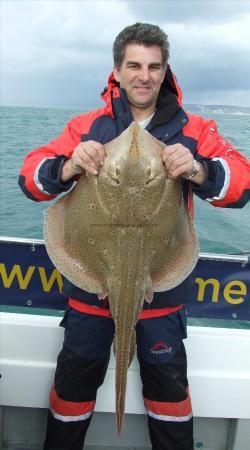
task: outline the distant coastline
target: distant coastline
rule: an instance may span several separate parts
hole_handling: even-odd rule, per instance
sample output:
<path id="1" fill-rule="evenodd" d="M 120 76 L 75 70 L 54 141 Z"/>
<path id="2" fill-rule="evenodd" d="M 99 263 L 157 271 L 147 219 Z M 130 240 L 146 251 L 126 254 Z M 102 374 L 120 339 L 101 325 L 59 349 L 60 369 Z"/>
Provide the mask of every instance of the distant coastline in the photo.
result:
<path id="1" fill-rule="evenodd" d="M 213 105 L 191 104 L 186 104 L 185 103 L 184 108 L 185 109 L 196 114 L 216 114 L 237 115 L 250 115 L 250 107 L 245 107 L 226 105 Z"/>

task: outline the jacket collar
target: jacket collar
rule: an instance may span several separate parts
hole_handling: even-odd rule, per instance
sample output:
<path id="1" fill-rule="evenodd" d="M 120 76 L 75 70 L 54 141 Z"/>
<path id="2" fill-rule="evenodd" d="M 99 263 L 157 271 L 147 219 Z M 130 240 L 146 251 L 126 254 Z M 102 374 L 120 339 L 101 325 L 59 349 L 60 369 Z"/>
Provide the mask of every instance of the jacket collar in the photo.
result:
<path id="1" fill-rule="evenodd" d="M 166 143 L 168 142 L 178 134 L 189 121 L 188 117 L 184 110 L 180 106 L 179 108 L 173 117 L 166 121 L 159 123 L 156 127 L 153 123 L 153 119 L 150 123 L 146 128 L 154 137 Z"/>

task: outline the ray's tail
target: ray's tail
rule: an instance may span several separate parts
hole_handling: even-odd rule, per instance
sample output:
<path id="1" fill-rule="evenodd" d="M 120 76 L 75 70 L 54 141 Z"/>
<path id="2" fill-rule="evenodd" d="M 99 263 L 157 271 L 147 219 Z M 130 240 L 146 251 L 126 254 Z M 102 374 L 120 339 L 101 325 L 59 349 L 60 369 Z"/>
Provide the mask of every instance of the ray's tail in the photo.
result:
<path id="1" fill-rule="evenodd" d="M 129 359 L 129 355 L 128 348 L 120 349 L 119 350 L 116 355 L 116 412 L 117 430 L 119 434 L 121 434 L 123 427 L 124 416 L 125 406 L 126 388 L 127 384 L 127 374 L 130 362 Z M 133 350 L 130 346 L 130 350 L 134 355 L 135 347 L 134 346 Z M 127 344 L 124 342 L 125 346 Z"/>
<path id="2" fill-rule="evenodd" d="M 145 288 L 147 280 L 147 273 L 145 261 L 144 248 L 143 230 L 138 228 L 128 227 L 128 229 L 119 234 L 117 241 L 117 265 L 110 278 L 109 283 L 109 302 L 115 324 L 115 340 L 116 368 L 116 400 L 117 430 L 120 435 L 123 426 L 128 368 L 134 356 L 136 346 L 135 331 L 135 327 L 141 310 L 145 295 Z"/>

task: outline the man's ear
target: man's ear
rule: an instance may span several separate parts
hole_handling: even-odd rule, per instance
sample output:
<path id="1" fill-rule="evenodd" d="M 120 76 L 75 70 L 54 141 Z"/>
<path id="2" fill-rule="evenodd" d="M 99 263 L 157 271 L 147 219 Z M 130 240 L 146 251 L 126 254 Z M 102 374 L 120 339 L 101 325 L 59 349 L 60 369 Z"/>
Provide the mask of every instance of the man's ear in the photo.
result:
<path id="1" fill-rule="evenodd" d="M 115 66 L 113 70 L 114 74 L 114 77 L 117 82 L 120 82 L 120 74 L 118 68 Z"/>

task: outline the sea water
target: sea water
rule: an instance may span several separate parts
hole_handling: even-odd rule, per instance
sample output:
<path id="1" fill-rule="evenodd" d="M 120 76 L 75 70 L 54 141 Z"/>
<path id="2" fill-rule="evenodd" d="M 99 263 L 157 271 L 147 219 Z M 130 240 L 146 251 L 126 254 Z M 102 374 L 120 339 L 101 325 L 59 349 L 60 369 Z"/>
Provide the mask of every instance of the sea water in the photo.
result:
<path id="1" fill-rule="evenodd" d="M 20 169 L 24 158 L 29 151 L 56 138 L 61 132 L 70 119 L 84 111 L 71 109 L 19 107 L 0 107 L 1 138 L 0 155 L 0 208 L 1 214 L 0 235 L 5 236 L 43 239 L 43 223 L 44 211 L 50 202 L 34 202 L 25 197 L 17 183 Z M 242 209 L 234 209 L 214 208 L 208 203 L 195 197 L 195 219 L 202 252 L 225 253 L 250 253 L 250 202 Z M 250 159 L 250 115 L 232 115 L 218 114 L 211 117 L 216 120 L 221 134 L 235 146 L 242 153 Z"/>

